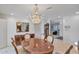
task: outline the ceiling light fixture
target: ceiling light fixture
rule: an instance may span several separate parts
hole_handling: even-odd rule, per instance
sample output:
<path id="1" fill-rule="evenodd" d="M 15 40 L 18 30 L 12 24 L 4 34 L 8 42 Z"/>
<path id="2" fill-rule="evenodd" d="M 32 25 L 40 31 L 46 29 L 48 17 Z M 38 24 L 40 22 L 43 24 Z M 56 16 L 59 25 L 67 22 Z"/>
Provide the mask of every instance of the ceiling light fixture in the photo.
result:
<path id="1" fill-rule="evenodd" d="M 10 15 L 14 15 L 14 13 L 10 13 Z"/>
<path id="2" fill-rule="evenodd" d="M 35 4 L 32 11 L 32 22 L 35 24 L 39 24 L 41 20 L 39 13 L 39 9 L 37 4 Z"/>
<path id="3" fill-rule="evenodd" d="M 79 11 L 74 12 L 77 14 L 79 14 Z"/>

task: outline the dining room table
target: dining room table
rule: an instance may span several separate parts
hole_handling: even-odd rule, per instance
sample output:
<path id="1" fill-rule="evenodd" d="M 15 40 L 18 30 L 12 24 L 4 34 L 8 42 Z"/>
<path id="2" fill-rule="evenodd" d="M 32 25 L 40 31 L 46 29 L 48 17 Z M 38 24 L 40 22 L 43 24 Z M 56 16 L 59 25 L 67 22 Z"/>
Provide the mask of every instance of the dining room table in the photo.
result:
<path id="1" fill-rule="evenodd" d="M 29 52 L 31 54 L 49 54 L 53 53 L 54 47 L 51 43 L 46 40 L 44 40 L 37 38 L 30 38 L 32 39 L 28 39 L 30 40 L 26 42 L 24 41 L 22 41 L 22 46 L 24 49 L 25 50 Z"/>

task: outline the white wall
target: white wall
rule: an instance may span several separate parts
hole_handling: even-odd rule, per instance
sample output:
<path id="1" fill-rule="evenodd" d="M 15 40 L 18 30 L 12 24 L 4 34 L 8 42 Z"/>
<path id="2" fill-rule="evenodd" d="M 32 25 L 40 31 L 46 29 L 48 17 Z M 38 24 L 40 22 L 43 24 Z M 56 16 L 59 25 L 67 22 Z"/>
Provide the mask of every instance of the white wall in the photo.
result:
<path id="1" fill-rule="evenodd" d="M 10 18 L 6 21 L 8 21 L 7 28 L 7 33 L 8 45 L 12 44 L 11 43 L 11 37 L 15 36 L 13 35 L 16 34 L 16 20 L 12 18 Z"/>
<path id="2" fill-rule="evenodd" d="M 73 16 L 65 17 L 63 20 L 63 34 L 64 40 L 71 41 L 72 42 L 79 41 L 79 15 L 77 15 Z M 70 28 L 66 29 L 65 26 L 70 26 Z"/>

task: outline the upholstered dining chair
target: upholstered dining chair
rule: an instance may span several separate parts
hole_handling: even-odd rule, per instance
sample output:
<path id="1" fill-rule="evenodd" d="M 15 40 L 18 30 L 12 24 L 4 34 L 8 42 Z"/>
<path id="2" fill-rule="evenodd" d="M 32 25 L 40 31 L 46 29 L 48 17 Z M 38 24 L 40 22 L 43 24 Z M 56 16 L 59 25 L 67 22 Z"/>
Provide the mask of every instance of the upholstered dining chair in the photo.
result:
<path id="1" fill-rule="evenodd" d="M 30 39 L 30 34 L 25 34 L 24 37 L 25 40 Z"/>
<path id="2" fill-rule="evenodd" d="M 16 45 L 21 45 L 22 38 L 21 35 L 15 35 L 13 39 L 14 40 Z"/>
<path id="3" fill-rule="evenodd" d="M 53 36 L 49 35 L 47 38 L 48 42 L 49 41 L 52 45 L 54 40 Z"/>
<path id="4" fill-rule="evenodd" d="M 14 41 L 12 37 L 12 44 L 16 52 L 16 54 L 27 54 L 27 51 L 24 50 L 22 46 L 23 45 L 16 45 L 15 41 Z"/>

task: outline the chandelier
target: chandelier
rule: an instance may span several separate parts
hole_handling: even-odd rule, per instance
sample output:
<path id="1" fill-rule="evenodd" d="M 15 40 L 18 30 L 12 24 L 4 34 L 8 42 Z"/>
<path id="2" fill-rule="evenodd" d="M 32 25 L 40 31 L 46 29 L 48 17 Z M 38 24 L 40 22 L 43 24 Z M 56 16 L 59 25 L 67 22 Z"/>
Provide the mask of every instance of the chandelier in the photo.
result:
<path id="1" fill-rule="evenodd" d="M 32 17 L 32 22 L 35 24 L 39 24 L 40 22 L 40 15 L 38 14 L 39 12 L 38 11 L 39 9 L 37 4 L 35 4 L 34 8 L 33 6 Z"/>

